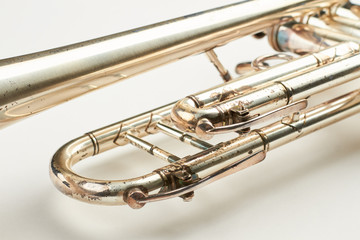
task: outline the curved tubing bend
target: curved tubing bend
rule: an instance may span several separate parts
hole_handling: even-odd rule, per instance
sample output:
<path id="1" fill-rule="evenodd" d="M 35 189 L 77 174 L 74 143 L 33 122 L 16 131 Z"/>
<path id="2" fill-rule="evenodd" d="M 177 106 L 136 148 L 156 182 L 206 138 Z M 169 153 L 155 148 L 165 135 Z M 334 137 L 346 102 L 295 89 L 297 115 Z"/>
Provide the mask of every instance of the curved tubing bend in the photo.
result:
<path id="1" fill-rule="evenodd" d="M 78 162 L 88 157 L 92 156 L 95 149 L 92 141 L 90 137 L 85 135 L 66 144 L 55 153 L 50 165 L 50 176 L 56 188 L 66 195 L 85 202 L 107 205 L 126 205 L 124 198 L 126 190 L 141 186 L 147 186 L 149 191 L 159 188 L 164 184 L 159 174 L 153 172 L 143 176 L 135 178 L 109 181 L 92 179 L 75 174 L 71 169 L 72 166 Z"/>

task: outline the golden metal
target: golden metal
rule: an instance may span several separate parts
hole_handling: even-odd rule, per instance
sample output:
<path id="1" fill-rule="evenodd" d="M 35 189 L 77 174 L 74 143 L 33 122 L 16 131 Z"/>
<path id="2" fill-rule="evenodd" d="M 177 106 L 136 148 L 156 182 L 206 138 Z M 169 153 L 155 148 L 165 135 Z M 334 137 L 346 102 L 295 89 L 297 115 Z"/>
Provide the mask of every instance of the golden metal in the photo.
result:
<path id="1" fill-rule="evenodd" d="M 37 53 L 6 59 L 0 61 L 0 129 L 28 116 L 69 100 L 80 95 L 148 70 L 184 57 L 209 50 L 240 37 L 258 32 L 279 22 L 282 16 L 297 17 L 310 8 L 323 8 L 338 4 L 338 0 L 319 1 L 299 0 L 276 1 L 276 5 L 264 0 L 254 2 L 250 1 L 240 2 L 200 13 L 182 17 L 159 23 L 68 46 Z M 258 4 L 264 6 L 256 12 L 250 10 L 257 8 Z M 281 12 L 284 8 L 287 12 Z"/>
<path id="2" fill-rule="evenodd" d="M 226 82 L 178 101 L 88 133 L 67 143 L 56 152 L 50 164 L 50 176 L 56 187 L 65 194 L 85 202 L 109 205 L 128 205 L 133 208 L 142 208 L 146 203 L 176 197 L 189 201 L 194 195 L 195 190 L 225 176 L 263 161 L 268 151 L 345 118 L 360 112 L 360 88 L 307 109 L 307 99 L 320 92 L 360 78 L 360 42 L 358 8 L 350 5 L 344 0 L 257 0 L 246 1 L 140 28 L 61 48 L 0 61 L 0 127 L 5 127 L 25 117 L 90 91 L 187 56 L 205 52 Z M 128 143 L 171 164 L 139 177 L 112 181 L 86 178 L 75 173 L 72 169 L 73 165 L 89 157 Z M 276 50 L 290 52 L 260 57 L 252 61 L 253 70 L 239 77 L 232 77 L 214 53 L 214 48 L 244 36 L 253 35 L 259 36 L 268 35 L 270 45 Z M 197 153 L 186 157 L 178 156 L 147 141 L 143 137 L 161 132 L 201 150 Z M 213 144 L 203 141 L 215 135 L 234 131 L 238 136 Z M 270 60 L 286 61 L 271 67 Z M 242 72 L 251 65 L 245 64 L 243 70 L 239 64 L 238 71 Z"/>
<path id="3" fill-rule="evenodd" d="M 316 53 L 304 56 L 304 58 L 311 58 L 314 65 L 309 66 L 310 60 L 306 61 L 306 67 L 301 66 L 302 58 L 298 59 L 287 64 L 283 64 L 264 71 L 240 78 L 210 90 L 193 95 L 182 100 L 177 103 L 172 111 L 171 116 L 174 123 L 179 129 L 191 132 L 195 132 L 200 136 L 205 138 L 207 133 L 213 128 L 232 125 L 242 120 L 239 111 L 248 112 L 253 113 L 245 116 L 250 119 L 258 114 L 263 114 L 288 104 L 332 87 L 349 81 L 359 77 L 352 74 L 348 74 L 349 70 L 359 66 L 360 56 L 357 54 L 359 50 L 359 45 L 354 43 L 343 43 Z M 332 78 L 327 78 L 328 74 L 335 76 Z M 244 91 L 244 87 L 248 87 L 249 91 Z M 344 62 L 350 62 L 346 66 Z"/>

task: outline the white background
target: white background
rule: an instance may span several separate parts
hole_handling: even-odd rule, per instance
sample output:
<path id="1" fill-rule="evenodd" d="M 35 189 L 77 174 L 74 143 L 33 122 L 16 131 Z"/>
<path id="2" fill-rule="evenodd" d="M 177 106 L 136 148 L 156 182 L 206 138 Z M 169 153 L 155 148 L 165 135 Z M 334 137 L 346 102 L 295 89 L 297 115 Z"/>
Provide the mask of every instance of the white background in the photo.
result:
<path id="1" fill-rule="evenodd" d="M 219 238 L 268 239 L 360 239 L 360 142 L 359 115 L 280 148 L 270 152 L 263 163 L 224 179 L 198 191 L 192 203 L 183 203 L 181 199 L 149 204 L 140 210 L 133 210 L 126 206 L 107 207 L 90 205 L 64 196 L 53 187 L 48 174 L 48 165 L 53 154 L 62 144 L 89 131 L 165 104 L 221 82 L 215 70 L 204 55 L 198 55 L 118 83 L 63 104 L 0 131 L 0 197 L 0 239 L 7 239 L 215 239 Z M 28 1 L 2 0 L 0 8 L 0 58 L 4 58 L 47 49 L 102 36 L 222 5 L 231 1 L 212 0 L 180 1 L 140 0 L 124 1 Z M 114 150 L 78 168 L 81 173 L 94 177 L 116 178 L 127 177 L 134 172 L 140 174 L 160 166 L 162 162 L 151 158 L 144 161 L 145 153 L 134 153 Z M 249 60 L 272 51 L 267 45 L 266 40 L 256 41 L 248 37 L 218 50 L 218 55 L 231 70 L 237 62 Z M 157 144 L 168 144 L 181 156 L 187 153 L 181 149 L 184 145 L 177 146 L 166 139 L 156 138 Z M 347 91 L 360 84 L 345 85 Z"/>

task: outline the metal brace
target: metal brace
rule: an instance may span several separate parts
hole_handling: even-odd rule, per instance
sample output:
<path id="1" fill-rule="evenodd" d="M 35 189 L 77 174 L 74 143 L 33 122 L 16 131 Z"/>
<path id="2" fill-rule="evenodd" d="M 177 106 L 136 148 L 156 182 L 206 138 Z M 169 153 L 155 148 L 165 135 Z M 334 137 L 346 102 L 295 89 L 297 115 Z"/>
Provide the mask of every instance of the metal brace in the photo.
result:
<path id="1" fill-rule="evenodd" d="M 206 134 L 212 135 L 224 133 L 228 133 L 245 129 L 257 124 L 265 122 L 274 118 L 278 118 L 290 115 L 290 114 L 298 112 L 306 108 L 308 103 L 306 99 L 305 99 L 298 101 L 272 111 L 261 115 L 256 115 L 249 117 L 247 121 L 237 123 L 229 125 L 211 128 L 206 131 Z"/>

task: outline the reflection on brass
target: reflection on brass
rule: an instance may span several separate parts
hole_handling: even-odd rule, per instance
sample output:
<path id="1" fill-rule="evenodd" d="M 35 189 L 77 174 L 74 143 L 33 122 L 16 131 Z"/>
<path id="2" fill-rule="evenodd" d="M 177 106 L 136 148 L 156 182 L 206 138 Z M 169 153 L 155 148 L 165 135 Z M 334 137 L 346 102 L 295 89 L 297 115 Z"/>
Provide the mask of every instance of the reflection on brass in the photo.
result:
<path id="1" fill-rule="evenodd" d="M 354 89 L 348 93 L 319 104 L 311 108 L 307 107 L 307 98 L 323 91 L 357 79 L 360 75 L 360 38 L 359 9 L 343 0 L 249 0 L 191 15 L 68 46 L 0 61 L 0 127 L 5 127 L 19 120 L 80 95 L 184 57 L 205 52 L 226 82 L 178 101 L 88 133 L 67 143 L 56 152 L 50 164 L 50 176 L 56 187 L 65 194 L 82 201 L 99 204 L 114 205 L 128 204 L 131 208 L 142 208 L 146 203 L 177 197 L 190 201 L 194 196 L 195 190 L 223 177 L 263 161 L 268 151 L 350 116 L 360 112 L 360 89 Z M 87 178 L 73 172 L 72 166 L 85 158 L 128 144 L 166 161 L 167 165 L 142 176 L 114 181 Z M 267 36 L 270 44 L 277 51 L 288 52 L 261 56 L 251 63 L 237 65 L 237 71 L 241 76 L 230 75 L 228 70 L 216 55 L 213 49 L 246 35 Z M 189 156 L 178 156 L 147 141 L 142 138 L 155 133 L 163 133 L 197 148 L 200 152 Z M 206 140 L 217 134 L 234 133 L 226 141 L 209 144 Z"/>

